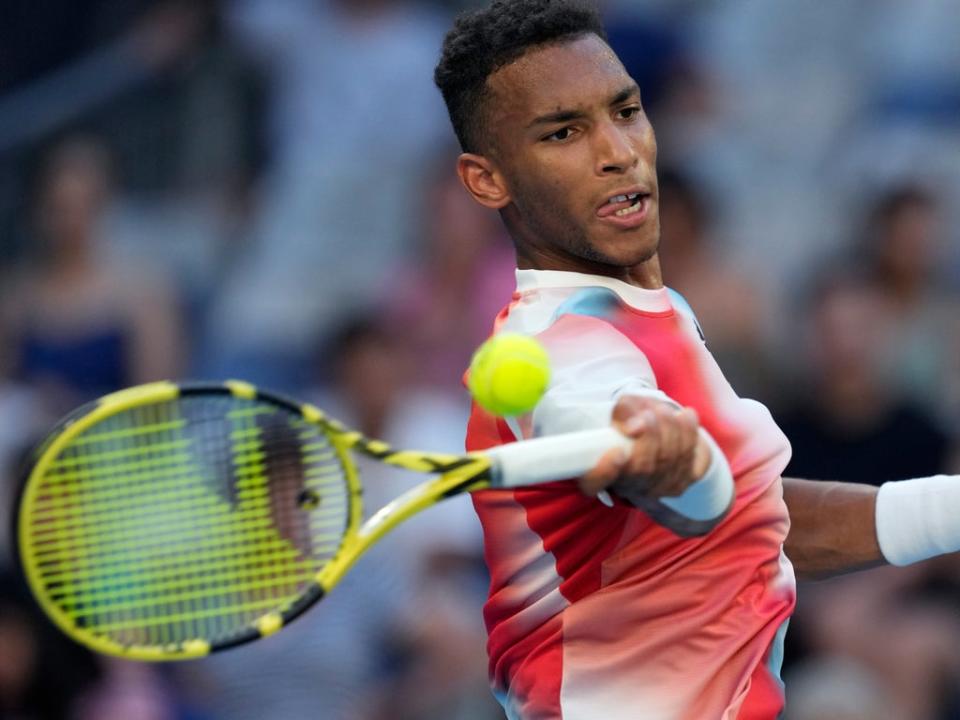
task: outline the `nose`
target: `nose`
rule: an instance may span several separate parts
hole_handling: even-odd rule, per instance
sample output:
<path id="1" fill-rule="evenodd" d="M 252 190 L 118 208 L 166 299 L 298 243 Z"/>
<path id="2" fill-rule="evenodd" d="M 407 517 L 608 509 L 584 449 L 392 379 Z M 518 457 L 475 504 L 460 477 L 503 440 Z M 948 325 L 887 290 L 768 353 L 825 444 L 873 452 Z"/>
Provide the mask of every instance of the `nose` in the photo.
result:
<path id="1" fill-rule="evenodd" d="M 596 142 L 596 155 L 597 161 L 596 170 L 598 175 L 619 174 L 634 168 L 638 164 L 639 156 L 627 133 L 615 123 L 611 122 L 603 125 L 597 129 Z"/>

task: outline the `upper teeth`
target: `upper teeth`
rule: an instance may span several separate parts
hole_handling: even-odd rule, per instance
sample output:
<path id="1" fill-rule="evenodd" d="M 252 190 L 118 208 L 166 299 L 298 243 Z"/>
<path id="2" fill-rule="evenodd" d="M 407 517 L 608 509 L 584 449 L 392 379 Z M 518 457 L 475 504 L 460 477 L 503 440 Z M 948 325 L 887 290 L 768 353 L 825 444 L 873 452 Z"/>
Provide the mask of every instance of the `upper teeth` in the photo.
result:
<path id="1" fill-rule="evenodd" d="M 634 200 L 639 197 L 639 193 L 634 193 L 627 195 L 622 195 L 611 198 L 608 202 L 611 204 L 614 204 Z"/>

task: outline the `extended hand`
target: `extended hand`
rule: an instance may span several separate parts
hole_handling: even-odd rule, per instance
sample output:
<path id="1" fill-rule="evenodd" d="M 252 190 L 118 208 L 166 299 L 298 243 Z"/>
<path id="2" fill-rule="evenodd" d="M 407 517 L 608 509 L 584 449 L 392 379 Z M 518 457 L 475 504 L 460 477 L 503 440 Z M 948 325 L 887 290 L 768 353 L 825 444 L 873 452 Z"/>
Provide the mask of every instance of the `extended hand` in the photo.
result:
<path id="1" fill-rule="evenodd" d="M 613 424 L 624 434 L 634 440 L 629 454 L 618 448 L 605 454 L 594 468 L 580 479 L 581 490 L 592 497 L 604 489 L 610 489 L 628 499 L 637 494 L 652 499 L 678 496 L 706 473 L 711 461 L 711 448 L 699 433 L 699 418 L 692 408 L 679 409 L 661 400 L 637 396 L 625 396 L 617 402 L 612 415 Z"/>

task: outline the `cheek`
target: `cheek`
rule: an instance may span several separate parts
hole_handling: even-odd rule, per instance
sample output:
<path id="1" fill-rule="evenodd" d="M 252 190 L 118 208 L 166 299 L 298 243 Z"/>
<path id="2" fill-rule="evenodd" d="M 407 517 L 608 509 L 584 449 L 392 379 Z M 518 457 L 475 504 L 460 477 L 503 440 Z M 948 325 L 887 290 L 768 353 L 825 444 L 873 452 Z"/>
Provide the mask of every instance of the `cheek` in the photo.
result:
<path id="1" fill-rule="evenodd" d="M 586 199 L 596 180 L 593 176 L 594 161 L 587 142 L 583 142 L 553 150 L 544 159 L 539 177 L 545 194 L 549 194 L 557 208 L 566 208 L 568 212 L 579 212 L 583 203 L 589 204 Z"/>
<path id="2" fill-rule="evenodd" d="M 514 173 L 515 178 L 513 194 L 516 202 L 524 214 L 543 215 L 551 217 L 563 212 L 570 205 L 569 190 L 571 184 L 567 169 L 556 157 L 532 157 L 519 165 L 522 169 Z"/>
<path id="3" fill-rule="evenodd" d="M 578 224 L 579 213 L 575 198 L 571 191 L 571 187 L 576 187 L 558 176 L 554 175 L 542 179 L 535 190 L 535 194 L 529 197 L 534 202 L 529 209 L 531 217 L 535 217 L 540 225 L 547 228 L 552 228 L 551 233 L 556 234 L 559 228 L 565 228 Z"/>
<path id="4" fill-rule="evenodd" d="M 652 126 L 648 121 L 638 127 L 638 132 L 636 138 L 636 144 L 639 154 L 652 164 L 656 161 L 657 155 L 657 145 L 655 133 Z"/>

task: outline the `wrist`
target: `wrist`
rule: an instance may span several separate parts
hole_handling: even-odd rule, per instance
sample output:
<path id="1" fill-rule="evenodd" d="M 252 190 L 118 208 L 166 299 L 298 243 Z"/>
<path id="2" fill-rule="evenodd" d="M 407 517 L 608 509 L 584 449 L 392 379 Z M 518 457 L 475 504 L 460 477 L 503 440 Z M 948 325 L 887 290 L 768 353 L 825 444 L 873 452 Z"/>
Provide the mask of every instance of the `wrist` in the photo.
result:
<path id="1" fill-rule="evenodd" d="M 701 429 L 697 450 L 698 455 L 703 450 L 704 459 L 695 458 L 694 476 L 699 478 L 678 497 L 663 497 L 658 500 L 669 509 L 690 520 L 697 521 L 716 521 L 724 516 L 732 504 L 734 493 L 734 482 L 729 465 L 722 451 L 709 434 Z M 702 469 L 697 472 L 702 463 Z"/>

